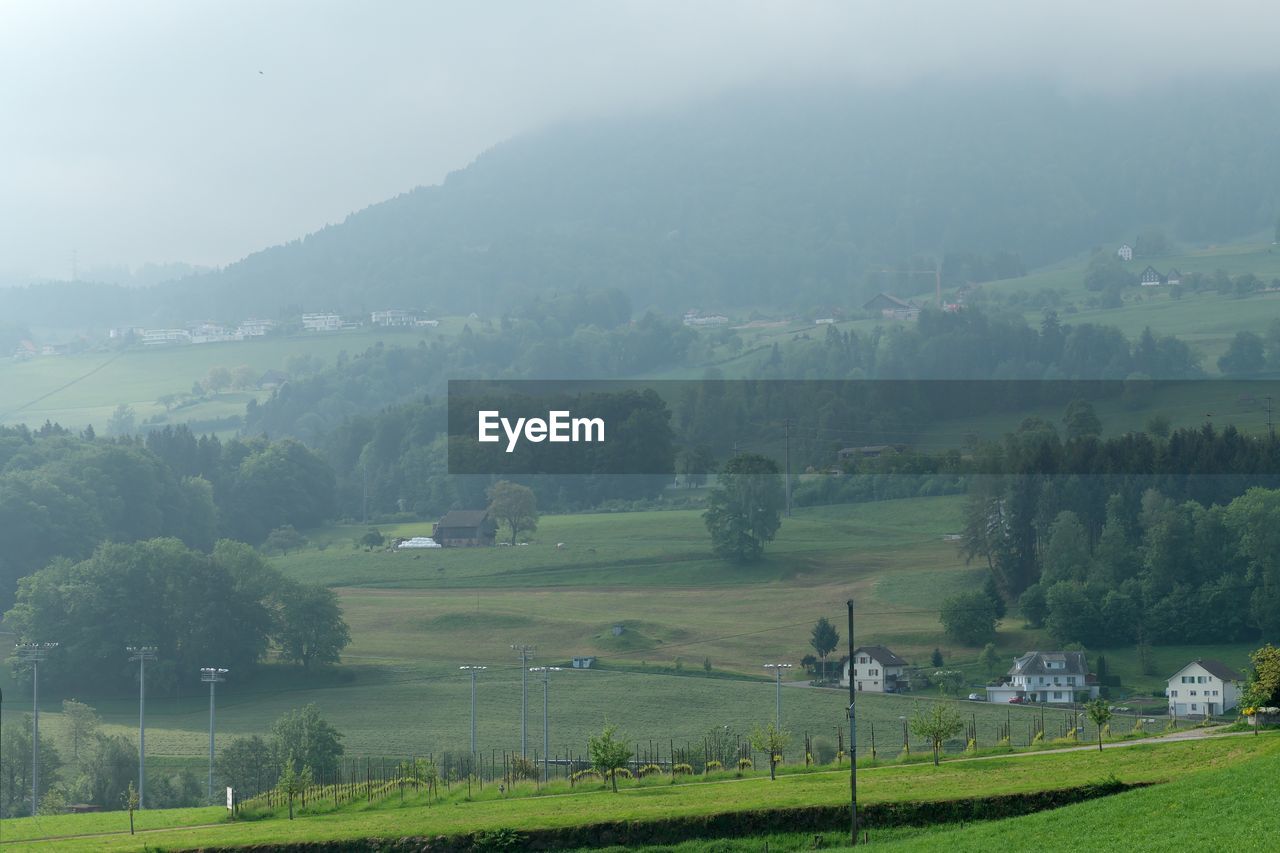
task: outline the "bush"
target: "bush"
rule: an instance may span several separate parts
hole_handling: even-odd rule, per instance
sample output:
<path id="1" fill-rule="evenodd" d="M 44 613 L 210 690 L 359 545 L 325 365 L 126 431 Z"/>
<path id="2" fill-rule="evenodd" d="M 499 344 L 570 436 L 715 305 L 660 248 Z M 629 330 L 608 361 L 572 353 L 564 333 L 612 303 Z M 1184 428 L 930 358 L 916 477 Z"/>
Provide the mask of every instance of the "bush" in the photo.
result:
<path id="1" fill-rule="evenodd" d="M 693 773 L 693 769 L 691 765 L 687 763 L 680 763 L 672 766 L 672 775 L 689 775 Z"/>
<path id="2" fill-rule="evenodd" d="M 716 771 L 723 770 L 724 766 L 722 762 L 713 759 L 705 763 L 704 772 L 708 773 Z"/>
<path id="3" fill-rule="evenodd" d="M 653 775 L 661 775 L 662 769 L 659 765 L 651 763 L 641 766 L 637 771 L 637 776 L 644 778 Z"/>
<path id="4" fill-rule="evenodd" d="M 745 757 L 738 759 L 737 768 L 741 771 L 750 770 L 754 768 L 754 765 L 752 759 Z"/>

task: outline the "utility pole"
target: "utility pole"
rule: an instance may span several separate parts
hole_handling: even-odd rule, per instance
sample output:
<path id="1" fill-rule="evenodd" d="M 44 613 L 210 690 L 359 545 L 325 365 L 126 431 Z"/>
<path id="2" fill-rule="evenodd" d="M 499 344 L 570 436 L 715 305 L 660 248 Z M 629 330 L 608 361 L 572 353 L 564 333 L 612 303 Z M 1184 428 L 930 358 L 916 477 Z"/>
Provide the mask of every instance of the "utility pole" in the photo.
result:
<path id="1" fill-rule="evenodd" d="M 856 693 L 855 680 L 852 676 L 854 661 L 854 601 L 850 598 L 847 602 L 848 621 L 847 628 L 848 634 L 847 638 L 851 671 L 849 682 L 849 704 L 848 708 L 849 726 L 849 736 L 851 815 L 850 829 L 851 833 L 851 844 L 856 846 L 858 842 L 856 767 L 857 754 L 856 741 L 856 715 L 855 711 Z"/>
<path id="2" fill-rule="evenodd" d="M 768 663 L 763 665 L 764 668 L 774 670 L 776 677 L 776 727 L 778 731 L 782 731 L 781 716 L 781 675 L 783 670 L 791 668 L 793 664 L 785 663 Z"/>
<path id="3" fill-rule="evenodd" d="M 458 670 L 470 673 L 471 680 L 471 703 L 470 726 L 470 745 L 473 763 L 478 755 L 477 747 L 476 689 L 478 672 L 488 669 L 486 666 L 476 665 L 461 665 Z"/>
<path id="4" fill-rule="evenodd" d="M 544 685 L 544 729 L 543 752 L 543 784 L 549 783 L 549 716 L 548 712 L 549 704 L 549 672 L 554 671 L 562 671 L 561 667 L 542 666 L 531 668 L 529 671 L 542 673 Z"/>
<path id="5" fill-rule="evenodd" d="M 200 669 L 201 680 L 209 684 L 209 759 L 208 782 L 208 801 L 213 804 L 215 749 L 215 688 L 217 683 L 225 681 L 225 675 L 230 671 L 225 668 L 218 668 L 206 667 Z"/>
<path id="6" fill-rule="evenodd" d="M 791 419 L 787 418 L 784 422 L 785 430 L 785 478 L 784 482 L 785 494 L 785 513 L 788 518 L 792 516 L 791 473 L 790 446 L 790 433 Z"/>
<path id="7" fill-rule="evenodd" d="M 1272 398 L 1270 394 L 1266 398 L 1266 410 L 1267 419 L 1266 423 L 1270 440 L 1274 441 L 1275 437 L 1275 431 L 1272 416 Z"/>
<path id="8" fill-rule="evenodd" d="M 130 655 L 129 660 L 139 662 L 139 765 L 138 810 L 144 809 L 145 773 L 145 663 L 149 660 L 155 661 L 158 649 L 153 646 L 127 646 L 126 650 Z"/>
<path id="9" fill-rule="evenodd" d="M 521 716 L 521 758 L 527 758 L 527 723 L 529 655 L 535 650 L 536 646 L 523 644 L 512 644 L 511 648 L 520 655 L 522 667 L 522 693 Z"/>
<path id="10" fill-rule="evenodd" d="M 39 787 L 39 717 L 38 694 L 38 664 L 47 657 L 48 652 L 57 647 L 58 643 L 28 643 L 16 645 L 16 649 L 20 658 L 32 664 L 33 682 L 32 764 L 32 816 L 38 813 Z"/>

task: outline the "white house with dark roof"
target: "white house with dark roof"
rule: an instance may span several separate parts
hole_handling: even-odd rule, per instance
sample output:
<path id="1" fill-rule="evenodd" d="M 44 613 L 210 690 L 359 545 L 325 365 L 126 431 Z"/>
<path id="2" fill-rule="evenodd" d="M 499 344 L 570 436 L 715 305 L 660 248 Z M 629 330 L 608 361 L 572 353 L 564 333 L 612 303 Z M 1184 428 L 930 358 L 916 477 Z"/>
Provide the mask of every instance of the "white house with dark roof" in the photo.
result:
<path id="1" fill-rule="evenodd" d="M 1153 267 L 1149 265 L 1142 271 L 1139 277 L 1140 283 L 1143 287 L 1159 286 L 1165 284 L 1165 278 Z"/>
<path id="2" fill-rule="evenodd" d="M 1245 676 L 1220 661 L 1209 659 L 1197 659 L 1187 664 L 1169 678 L 1166 692 L 1170 715 L 1179 717 L 1210 716 L 1222 714 L 1238 706 Z"/>
<path id="3" fill-rule="evenodd" d="M 1014 664 L 1000 683 L 988 685 L 986 689 L 988 701 L 1001 703 L 1028 702 L 1069 704 L 1080 698 L 1098 698 L 1099 686 L 1088 668 L 1084 652 L 1053 651 L 1049 652 L 1031 651 L 1015 659 Z"/>
<path id="4" fill-rule="evenodd" d="M 851 677 L 858 691 L 893 693 L 906 689 L 907 685 L 904 672 L 908 664 L 885 646 L 862 646 L 854 650 L 852 657 L 844 660 L 840 684 L 845 687 L 849 687 Z"/>
<path id="5" fill-rule="evenodd" d="M 1124 244 L 1119 247 L 1117 254 L 1122 261 L 1131 261 L 1133 258 L 1133 248 L 1128 244 Z"/>

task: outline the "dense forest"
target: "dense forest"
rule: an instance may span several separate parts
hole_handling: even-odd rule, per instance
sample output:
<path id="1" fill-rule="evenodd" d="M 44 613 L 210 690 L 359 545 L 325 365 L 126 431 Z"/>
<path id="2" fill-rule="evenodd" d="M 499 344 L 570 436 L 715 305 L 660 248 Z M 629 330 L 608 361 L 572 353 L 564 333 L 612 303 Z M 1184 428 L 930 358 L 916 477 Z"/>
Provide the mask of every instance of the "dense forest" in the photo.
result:
<path id="1" fill-rule="evenodd" d="M 23 427 L 0 427 L 0 527 L 6 531 L 6 546 L 0 556 L 0 604 L 11 602 L 17 580 L 49 564 L 56 556 L 76 560 L 89 557 L 101 541 L 128 542 L 169 536 L 205 553 L 222 537 L 260 544 L 273 529 L 285 526 L 314 527 L 334 517 L 334 476 L 322 457 L 293 440 L 237 439 L 224 442 L 212 436 L 198 438 L 185 428 L 166 428 L 143 439 L 98 437 L 90 430 L 78 435 L 50 424 L 35 432 Z"/>

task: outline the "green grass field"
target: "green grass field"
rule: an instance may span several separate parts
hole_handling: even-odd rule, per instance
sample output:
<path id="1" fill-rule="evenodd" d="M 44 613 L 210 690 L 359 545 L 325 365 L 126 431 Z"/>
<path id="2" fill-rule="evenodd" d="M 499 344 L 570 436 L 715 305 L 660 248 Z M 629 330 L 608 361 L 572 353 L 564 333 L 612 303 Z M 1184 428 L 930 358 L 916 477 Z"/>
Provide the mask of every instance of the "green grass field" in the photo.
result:
<path id="1" fill-rule="evenodd" d="M 103 850 L 172 849 L 201 846 L 461 834 L 504 828 L 531 829 L 616 820 L 649 820 L 741 810 L 844 803 L 849 795 L 846 769 L 782 775 L 775 783 L 761 777 L 668 784 L 623 785 L 616 795 L 598 783 L 584 785 L 572 793 L 551 789 L 540 797 L 527 791 L 501 796 L 490 787 L 470 797 L 457 785 L 440 801 L 427 805 L 423 794 L 347 806 L 335 811 L 327 807 L 289 822 L 281 817 L 188 829 L 170 829 L 175 823 L 206 824 L 218 813 L 216 809 L 139 813 L 137 820 L 143 836 L 122 835 L 128 820 L 122 813 L 6 820 L 3 840 L 15 849 Z M 1184 794 L 1208 786 L 1229 798 L 1232 784 L 1275 774 L 1280 739 L 1270 734 L 1263 739 L 1247 736 L 1137 745 L 1097 752 L 1087 751 L 948 762 L 936 768 L 929 764 L 881 766 L 859 772 L 859 798 L 862 803 L 938 800 L 1044 790 L 1091 783 L 1113 776 L 1125 782 L 1157 782 L 1180 786 Z M 1169 788 L 1158 787 L 1072 808 L 1101 810 L 1142 794 L 1156 796 Z M 993 832 L 1006 823 L 1050 818 L 1066 810 L 961 830 Z M 1249 824 L 1260 828 L 1276 821 L 1273 815 Z M 115 833 L 91 838 L 65 837 L 90 833 Z M 57 837 L 57 841 L 38 843 L 34 839 Z M 1154 839 L 1155 825 L 1145 837 Z M 1177 802 L 1171 793 L 1164 801 Z"/>
<path id="2" fill-rule="evenodd" d="M 644 744 L 698 744 L 709 729 L 727 725 L 742 734 L 774 717 L 776 689 L 761 664 L 778 660 L 797 663 L 783 692 L 784 725 L 798 736 L 788 754 L 798 761 L 803 732 L 834 741 L 848 700 L 842 691 L 804 687 L 797 662 L 808 652 L 809 627 L 824 614 L 844 631 L 844 600 L 853 595 L 858 605 L 857 643 L 883 643 L 925 666 L 934 646 L 942 645 L 948 667 L 963 669 L 976 689 L 989 676 L 976 662 L 978 649 L 954 648 L 941 641 L 936 609 L 944 598 L 981 580 L 981 569 L 965 565 L 946 534 L 958 529 L 962 498 L 948 497 L 798 510 L 784 525 L 765 562 L 746 571 L 707 557 L 706 533 L 696 511 L 547 516 L 530 546 L 414 552 L 368 552 L 350 547 L 362 527 L 335 528 L 318 537 L 316 545 L 276 561 L 291 576 L 335 586 L 354 638 L 341 667 L 310 678 L 286 668 L 247 682 L 234 673 L 219 691 L 219 737 L 265 732 L 279 714 L 313 701 L 344 734 L 349 755 L 399 756 L 465 750 L 469 734 L 469 680 L 456 670 L 464 662 L 488 665 L 478 688 L 479 739 L 484 750 L 519 749 L 521 671 L 511 643 L 535 644 L 534 664 L 566 665 L 571 656 L 597 655 L 603 668 L 555 673 L 549 688 L 553 754 L 578 754 L 607 719 Z M 148 698 L 149 754 L 198 765 L 206 747 L 207 693 Z M 901 748 L 901 722 L 924 697 L 864 695 L 859 699 L 859 749 L 868 751 L 873 730 L 881 753 Z M 1140 677 L 1130 648 L 1107 651 L 1111 670 L 1124 676 L 1127 689 L 1148 693 L 1188 658 L 1208 653 L 1242 667 L 1247 648 L 1158 648 L 1158 676 Z M 1040 711 L 966 702 L 961 707 L 978 724 L 981 743 L 993 742 L 997 724 L 1011 724 L 1014 743 L 1025 743 Z M 79 696 L 99 708 L 112 731 L 134 733 L 137 697 L 126 691 L 112 697 Z M 999 649 L 1008 659 L 1045 641 L 1012 617 L 1001 625 Z M 530 679 L 529 748 L 542 751 L 541 683 Z M 57 708 L 61 697 L 46 691 L 42 730 L 69 754 Z M 1048 737 L 1060 735 L 1067 719 L 1063 711 L 1045 711 Z M 425 525 L 396 527 L 397 534 L 425 532 Z M 1118 734 L 1134 724 L 1127 717 L 1112 725 Z"/>
<path id="3" fill-rule="evenodd" d="M 102 350 L 71 356 L 41 357 L 23 363 L 0 358 L 0 423 L 25 423 L 37 425 L 49 420 L 77 430 L 92 423 L 101 431 L 118 405 L 131 405 L 140 421 L 167 411 L 157 400 L 167 394 L 185 394 L 214 367 L 251 366 L 256 371 L 283 370 L 290 356 L 308 354 L 320 359 L 324 365 L 332 368 L 340 351 L 354 356 L 377 344 L 414 346 L 420 341 L 447 334 L 457 320 L 431 330 L 385 330 L 363 329 L 335 333 L 264 337 L 260 339 L 162 348 L 137 348 L 116 352 Z M 250 396 L 265 397 L 265 392 L 220 394 L 209 400 L 171 413 L 174 422 L 208 420 L 242 414 Z"/>

